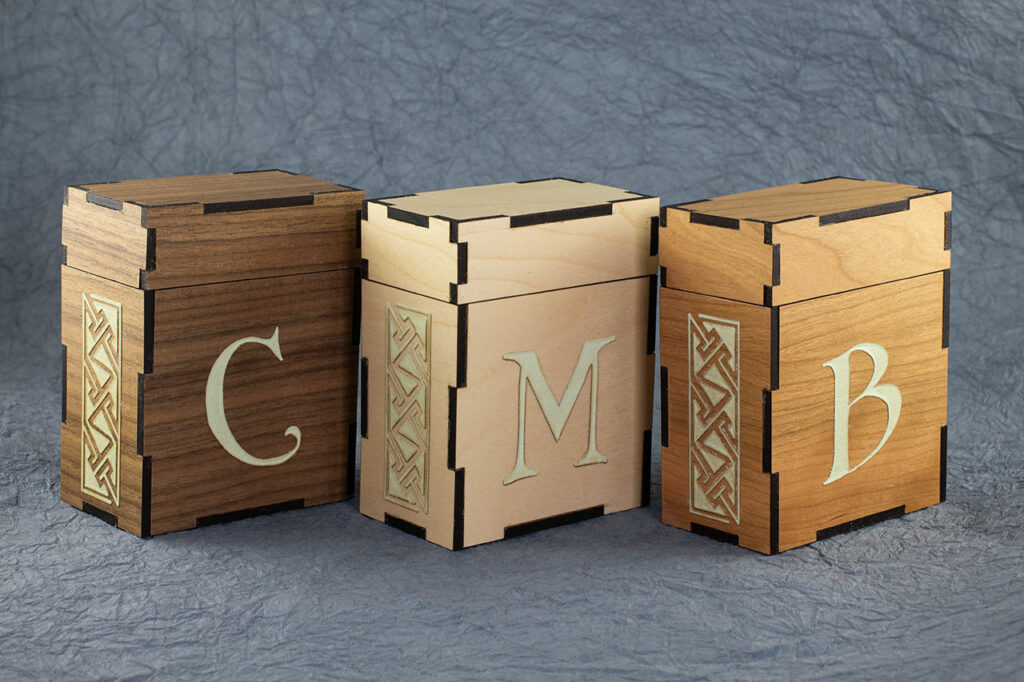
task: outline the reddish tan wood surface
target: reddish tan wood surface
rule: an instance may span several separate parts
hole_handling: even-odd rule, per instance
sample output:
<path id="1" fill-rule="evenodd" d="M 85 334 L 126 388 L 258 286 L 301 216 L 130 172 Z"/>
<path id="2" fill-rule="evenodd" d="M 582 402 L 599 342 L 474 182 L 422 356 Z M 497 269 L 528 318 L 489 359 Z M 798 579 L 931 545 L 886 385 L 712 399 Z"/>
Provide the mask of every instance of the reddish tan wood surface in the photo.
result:
<path id="1" fill-rule="evenodd" d="M 736 535 L 741 545 L 767 554 L 770 549 L 770 474 L 764 472 L 762 466 L 763 419 L 763 392 L 770 387 L 770 310 L 765 307 L 669 289 L 661 289 L 661 361 L 668 371 L 667 408 L 663 408 L 663 417 L 669 420 L 668 445 L 662 448 L 662 520 L 667 524 L 690 530 L 693 523 Z M 690 429 L 690 345 L 689 316 L 710 316 L 738 322 L 740 326 L 739 355 L 740 394 L 739 423 L 740 468 L 739 523 L 721 521 L 692 511 L 690 502 L 691 480 L 690 442 L 695 435 Z"/>
<path id="2" fill-rule="evenodd" d="M 943 272 L 779 307 L 779 384 L 770 396 L 770 471 L 778 476 L 777 549 L 781 551 L 816 541 L 818 532 L 901 507 L 908 512 L 940 502 L 940 429 L 946 425 L 947 350 L 942 347 L 943 307 Z M 770 388 L 770 308 L 666 289 L 662 293 L 662 363 L 668 368 L 667 403 L 670 442 L 663 450 L 663 521 L 689 530 L 695 524 L 737 536 L 740 545 L 764 552 L 771 551 L 770 476 L 764 469 L 763 390 Z M 740 522 L 721 522 L 695 512 L 691 502 L 690 347 L 688 316 L 707 315 L 740 322 Z M 826 485 L 833 465 L 835 424 L 835 374 L 826 364 L 857 344 L 876 343 L 888 352 L 888 366 L 878 383 L 896 385 L 902 396 L 902 408 L 890 438 L 864 466 Z M 889 415 L 884 401 L 868 396 L 851 406 L 849 421 L 850 465 L 857 466 L 882 439 Z M 851 355 L 850 394 L 851 401 L 867 386 L 875 366 L 868 355 L 857 351 Z"/>
<path id="3" fill-rule="evenodd" d="M 951 210 L 951 195 L 905 185 L 844 179 L 838 179 L 766 189 L 668 208 L 661 238 L 661 265 L 666 268 L 666 286 L 749 302 L 780 305 L 950 268 L 950 252 L 945 247 L 944 213 Z M 828 217 L 905 200 L 907 210 L 885 209 L 892 212 L 855 219 Z M 693 214 L 738 220 L 738 229 L 701 224 L 708 219 Z M 778 253 L 778 270 L 773 273 L 773 249 Z M 770 287 L 770 298 L 766 300 L 765 287 Z"/>
<path id="4" fill-rule="evenodd" d="M 817 531 L 904 505 L 908 512 L 939 502 L 940 428 L 946 425 L 947 349 L 942 348 L 943 275 L 938 273 L 780 308 L 780 389 L 773 394 L 773 468 L 780 473 L 779 548 L 783 550 L 814 541 Z M 891 437 L 877 454 L 860 469 L 828 485 L 823 485 L 832 467 L 834 386 L 832 369 L 820 366 L 859 343 L 877 343 L 887 350 L 890 362 L 879 382 L 897 385 L 902 395 L 902 409 Z M 883 401 L 866 397 L 851 408 L 849 428 L 850 463 L 855 465 L 875 447 L 886 429 L 887 411 Z M 851 355 L 851 399 L 855 398 L 870 380 L 874 365 L 868 356 L 859 352 Z"/>

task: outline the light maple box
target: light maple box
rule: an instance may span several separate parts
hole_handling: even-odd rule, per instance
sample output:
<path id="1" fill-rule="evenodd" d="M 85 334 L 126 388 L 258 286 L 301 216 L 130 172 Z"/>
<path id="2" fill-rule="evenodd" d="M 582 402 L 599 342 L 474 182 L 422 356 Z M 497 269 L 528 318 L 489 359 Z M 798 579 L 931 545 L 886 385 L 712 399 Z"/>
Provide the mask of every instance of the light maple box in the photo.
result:
<path id="1" fill-rule="evenodd" d="M 766 553 L 782 551 L 938 503 L 945 497 L 948 327 L 951 193 L 886 182 L 832 178 L 667 207 L 661 232 L 661 336 L 663 404 L 663 519 L 666 523 Z"/>
<path id="2" fill-rule="evenodd" d="M 139 180 L 67 188 L 63 212 L 62 325 L 64 368 L 61 481 L 61 499 L 132 533 L 147 536 L 272 511 L 339 500 L 351 494 L 354 459 L 358 333 L 353 324 L 353 302 L 358 283 L 357 216 L 364 192 L 279 170 L 245 173 Z"/>
<path id="3" fill-rule="evenodd" d="M 360 492 L 360 512 L 452 550 L 639 506 L 648 503 L 654 342 L 658 199 L 606 186 L 558 178 L 438 191 L 370 201 L 364 206 L 361 238 L 366 270 L 362 292 L 363 411 Z"/>

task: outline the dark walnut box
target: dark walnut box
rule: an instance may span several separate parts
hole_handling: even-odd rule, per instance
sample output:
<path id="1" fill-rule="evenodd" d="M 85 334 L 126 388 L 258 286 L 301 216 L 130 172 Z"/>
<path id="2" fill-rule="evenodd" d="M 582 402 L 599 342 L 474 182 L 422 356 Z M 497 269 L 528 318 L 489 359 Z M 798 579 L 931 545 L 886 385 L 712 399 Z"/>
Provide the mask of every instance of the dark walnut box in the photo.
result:
<path id="1" fill-rule="evenodd" d="M 654 359 L 654 319 L 658 199 L 605 186 L 562 179 L 453 189 L 370 201 L 363 212 L 362 243 L 366 267 L 362 298 L 363 406 L 360 509 L 364 514 L 448 548 L 459 549 L 573 521 L 636 507 L 648 502 Z"/>
<path id="2" fill-rule="evenodd" d="M 945 496 L 948 325 L 951 193 L 886 182 L 831 178 L 667 207 L 663 215 L 661 325 L 663 406 L 663 520 L 667 523 L 766 553 L 776 553 L 940 502 Z"/>
<path id="3" fill-rule="evenodd" d="M 355 231 L 362 191 L 281 171 L 258 172 L 141 180 L 68 187 L 63 211 L 62 338 L 64 349 L 64 398 L 61 460 L 61 499 L 136 535 L 148 536 L 275 510 L 335 501 L 352 494 L 358 332 L 352 327 L 359 259 Z"/>

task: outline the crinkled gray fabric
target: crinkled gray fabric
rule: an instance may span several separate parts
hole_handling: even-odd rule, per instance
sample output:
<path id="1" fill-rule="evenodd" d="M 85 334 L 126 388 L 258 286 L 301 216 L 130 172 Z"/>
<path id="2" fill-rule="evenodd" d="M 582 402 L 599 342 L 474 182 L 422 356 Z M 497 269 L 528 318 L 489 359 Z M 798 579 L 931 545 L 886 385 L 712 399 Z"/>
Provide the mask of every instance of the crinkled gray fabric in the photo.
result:
<path id="1" fill-rule="evenodd" d="M 135 679 L 760 678 L 1021 677 L 1024 657 L 1024 485 L 1021 267 L 1024 260 L 1024 10 L 1019 2 L 619 2 L 407 3 L 110 1 L 90 3 L 0 1 L 0 608 L 0 679 Z M 58 502 L 60 386 L 58 253 L 62 184 L 277 166 L 365 188 L 371 196 L 555 175 L 605 182 L 678 201 L 839 174 L 950 188 L 955 192 L 948 501 L 938 507 L 770 558 L 661 526 L 658 488 L 651 507 L 452 554 L 360 516 L 353 501 L 141 541 Z"/>

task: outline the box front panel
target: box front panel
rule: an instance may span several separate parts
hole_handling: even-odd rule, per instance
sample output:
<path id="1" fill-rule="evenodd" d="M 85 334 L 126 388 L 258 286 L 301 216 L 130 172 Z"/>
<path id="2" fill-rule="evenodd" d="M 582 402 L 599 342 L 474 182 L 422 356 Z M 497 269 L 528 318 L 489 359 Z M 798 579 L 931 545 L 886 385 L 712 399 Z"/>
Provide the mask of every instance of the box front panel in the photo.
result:
<path id="1" fill-rule="evenodd" d="M 946 421 L 947 349 L 943 347 L 945 276 L 941 272 L 781 307 L 780 312 L 779 390 L 773 394 L 772 466 L 779 474 L 779 550 L 783 550 L 822 538 L 868 519 L 908 512 L 939 502 L 943 464 L 941 442 Z"/>
<path id="2" fill-rule="evenodd" d="M 157 533 L 203 525 L 267 509 L 297 507 L 338 500 L 352 493 L 347 488 L 348 461 L 354 436 L 357 353 L 352 330 L 352 304 L 356 273 L 349 270 L 155 291 L 153 373 L 145 376 L 143 452 L 152 459 L 152 531 Z"/>
<path id="3" fill-rule="evenodd" d="M 456 465 L 465 469 L 465 545 L 469 546 L 517 534 L 527 524 L 559 515 L 609 513 L 639 506 L 643 498 L 645 432 L 651 428 L 653 356 L 648 354 L 648 315 L 651 279 L 646 277 L 472 304 L 468 305 L 466 387 L 458 390 Z"/>
<path id="4" fill-rule="evenodd" d="M 455 548 L 455 472 L 449 468 L 449 394 L 456 381 L 458 307 L 364 279 L 362 286 L 362 349 L 365 366 L 363 381 L 364 409 L 360 472 L 360 512 L 377 520 L 389 522 L 443 546 Z"/>
<path id="5" fill-rule="evenodd" d="M 144 465 L 137 449 L 137 380 L 143 370 L 144 296 L 141 291 L 65 266 L 62 270 L 62 342 L 65 348 L 64 406 L 61 433 L 61 498 L 75 507 L 89 511 L 135 534 L 146 534 L 146 521 L 143 516 Z"/>
<path id="6" fill-rule="evenodd" d="M 771 551 L 771 472 L 764 468 L 765 398 L 771 382 L 771 310 L 765 307 L 665 288 L 661 289 L 661 359 L 664 371 L 662 419 L 668 422 L 663 428 L 662 470 L 663 522 L 730 541 L 763 552 Z"/>

